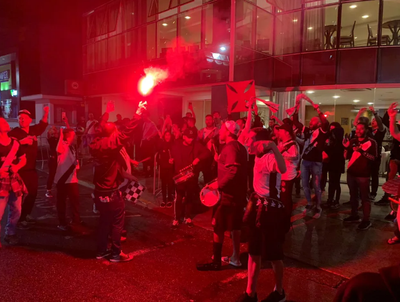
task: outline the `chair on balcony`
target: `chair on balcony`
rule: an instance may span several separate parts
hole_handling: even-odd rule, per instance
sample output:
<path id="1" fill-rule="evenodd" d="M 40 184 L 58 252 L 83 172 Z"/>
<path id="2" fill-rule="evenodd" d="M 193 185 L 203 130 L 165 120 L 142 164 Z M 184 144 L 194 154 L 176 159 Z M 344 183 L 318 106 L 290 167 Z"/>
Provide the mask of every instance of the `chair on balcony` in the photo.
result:
<path id="1" fill-rule="evenodd" d="M 342 36 L 341 34 L 339 41 L 339 47 L 344 47 L 348 46 L 350 47 L 354 47 L 354 33 L 356 22 L 355 20 L 354 22 L 351 31 L 350 35 L 348 36 Z M 335 37 L 333 45 L 336 45 L 337 39 Z"/>
<path id="2" fill-rule="evenodd" d="M 377 37 L 374 37 L 373 34 L 372 30 L 369 24 L 367 24 L 368 32 L 368 37 L 367 46 L 376 46 L 378 45 L 378 41 Z M 381 40 L 381 44 L 390 45 L 391 41 L 390 36 L 388 35 L 382 35 Z"/>

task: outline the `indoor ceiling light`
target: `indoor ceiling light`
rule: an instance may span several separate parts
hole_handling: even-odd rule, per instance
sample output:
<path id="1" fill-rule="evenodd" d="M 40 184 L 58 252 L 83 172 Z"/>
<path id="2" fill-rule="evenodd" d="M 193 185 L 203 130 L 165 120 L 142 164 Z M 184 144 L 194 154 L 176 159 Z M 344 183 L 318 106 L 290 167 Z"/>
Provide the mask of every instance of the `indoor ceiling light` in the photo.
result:
<path id="1" fill-rule="evenodd" d="M 186 18 L 188 20 L 192 18 L 189 16 L 185 16 L 185 20 Z"/>
<path id="2" fill-rule="evenodd" d="M 163 26 L 167 26 L 169 24 L 165 23 L 162 23 Z"/>
<path id="3" fill-rule="evenodd" d="M 319 102 L 319 106 L 320 105 L 323 103 Z"/>
<path id="4" fill-rule="evenodd" d="M 353 100 L 354 103 L 356 103 L 360 102 L 360 100 Z"/>
<path id="5" fill-rule="evenodd" d="M 368 105 L 373 105 L 374 103 L 373 102 L 369 102 Z"/>
<path id="6" fill-rule="evenodd" d="M 293 19 L 293 22 L 298 22 L 298 19 Z"/>
<path id="7" fill-rule="evenodd" d="M 221 51 L 225 51 L 226 49 L 226 47 L 225 46 L 221 46 L 220 49 Z"/>
<path id="8" fill-rule="evenodd" d="M 361 17 L 365 19 L 369 17 L 369 15 L 363 15 L 363 16 Z"/>
<path id="9" fill-rule="evenodd" d="M 312 27 L 308 27 L 308 30 L 312 30 L 314 28 Z"/>
<path id="10" fill-rule="evenodd" d="M 311 94 L 313 94 L 315 92 L 311 90 L 307 91 L 306 92 L 306 93 Z"/>
<path id="11" fill-rule="evenodd" d="M 352 5 L 351 4 L 350 9 L 353 9 L 357 7 L 357 5 Z"/>
<path id="12" fill-rule="evenodd" d="M 341 97 L 337 95 L 335 95 L 334 94 L 333 98 L 337 99 Z"/>

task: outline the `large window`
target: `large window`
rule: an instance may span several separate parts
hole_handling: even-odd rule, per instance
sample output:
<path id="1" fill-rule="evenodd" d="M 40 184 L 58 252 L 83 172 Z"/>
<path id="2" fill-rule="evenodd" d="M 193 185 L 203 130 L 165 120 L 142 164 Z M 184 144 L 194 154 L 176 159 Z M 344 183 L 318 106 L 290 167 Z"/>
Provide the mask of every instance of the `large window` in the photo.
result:
<path id="1" fill-rule="evenodd" d="M 339 48 L 359 47 L 368 46 L 377 46 L 377 39 L 379 12 L 379 0 L 368 1 L 344 3 L 342 6 L 342 14 L 341 23 L 340 38 L 335 39 L 336 43 L 338 43 Z"/>
<path id="2" fill-rule="evenodd" d="M 273 36 L 273 16 L 269 13 L 261 9 L 257 8 L 256 29 L 256 43 L 255 47 L 257 52 L 268 54 L 272 54 Z"/>
<path id="3" fill-rule="evenodd" d="M 325 7 L 313 9 L 309 9 L 304 12 L 303 37 L 303 51 L 310 51 L 326 49 L 331 49 L 335 48 L 334 41 L 336 40 L 337 26 L 337 16 L 338 6 L 329 6 Z"/>
<path id="4" fill-rule="evenodd" d="M 202 15 L 200 9 L 197 10 L 189 11 L 179 15 L 178 21 L 179 31 L 179 35 L 182 39 L 185 47 L 188 50 L 199 50 L 201 43 L 201 23 L 202 25 L 201 19 Z"/>
<path id="5" fill-rule="evenodd" d="M 382 33 L 381 44 L 384 45 L 400 45 L 400 41 L 399 37 L 400 31 L 400 1 L 396 0 L 384 0 L 383 3 Z"/>
<path id="6" fill-rule="evenodd" d="M 276 37 L 275 46 L 275 54 L 279 55 L 283 54 L 300 52 L 301 38 L 301 12 L 295 12 L 276 16 L 276 24 L 275 33 Z"/>
<path id="7" fill-rule="evenodd" d="M 168 51 L 175 51 L 176 47 L 177 37 L 177 20 L 176 16 L 174 16 L 157 22 L 157 58 L 165 58 Z"/>

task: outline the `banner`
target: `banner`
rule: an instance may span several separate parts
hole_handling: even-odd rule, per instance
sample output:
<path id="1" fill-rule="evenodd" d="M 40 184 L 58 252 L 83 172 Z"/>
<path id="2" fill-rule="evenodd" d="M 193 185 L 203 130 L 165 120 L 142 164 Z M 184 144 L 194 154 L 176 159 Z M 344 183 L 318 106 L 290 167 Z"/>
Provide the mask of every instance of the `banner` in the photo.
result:
<path id="1" fill-rule="evenodd" d="M 254 80 L 250 80 L 252 81 L 233 82 L 226 84 L 227 98 L 228 106 L 227 110 L 229 114 L 233 112 L 243 112 L 249 110 L 247 105 L 250 100 L 255 97 L 255 85 Z"/>

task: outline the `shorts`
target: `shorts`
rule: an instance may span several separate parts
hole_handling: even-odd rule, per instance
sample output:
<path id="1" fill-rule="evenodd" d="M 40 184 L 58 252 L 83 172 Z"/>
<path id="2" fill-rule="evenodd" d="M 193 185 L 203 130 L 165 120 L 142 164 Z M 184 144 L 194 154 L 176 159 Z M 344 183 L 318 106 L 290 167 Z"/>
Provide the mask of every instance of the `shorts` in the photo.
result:
<path id="1" fill-rule="evenodd" d="M 221 204 L 216 206 L 213 216 L 212 224 L 214 227 L 214 232 L 220 232 L 241 230 L 243 217 L 244 213 L 244 208 L 238 205 L 223 205 Z"/>
<path id="2" fill-rule="evenodd" d="M 249 236 L 248 251 L 250 255 L 259 256 L 264 256 L 266 260 L 271 261 L 283 260 L 284 256 L 283 247 L 285 239 L 285 236 L 289 229 L 287 219 L 284 208 L 273 207 L 268 206 L 267 211 L 263 211 L 262 223 L 258 228 L 254 223 L 250 223 Z M 252 198 L 256 198 L 255 194 L 253 194 Z"/>

